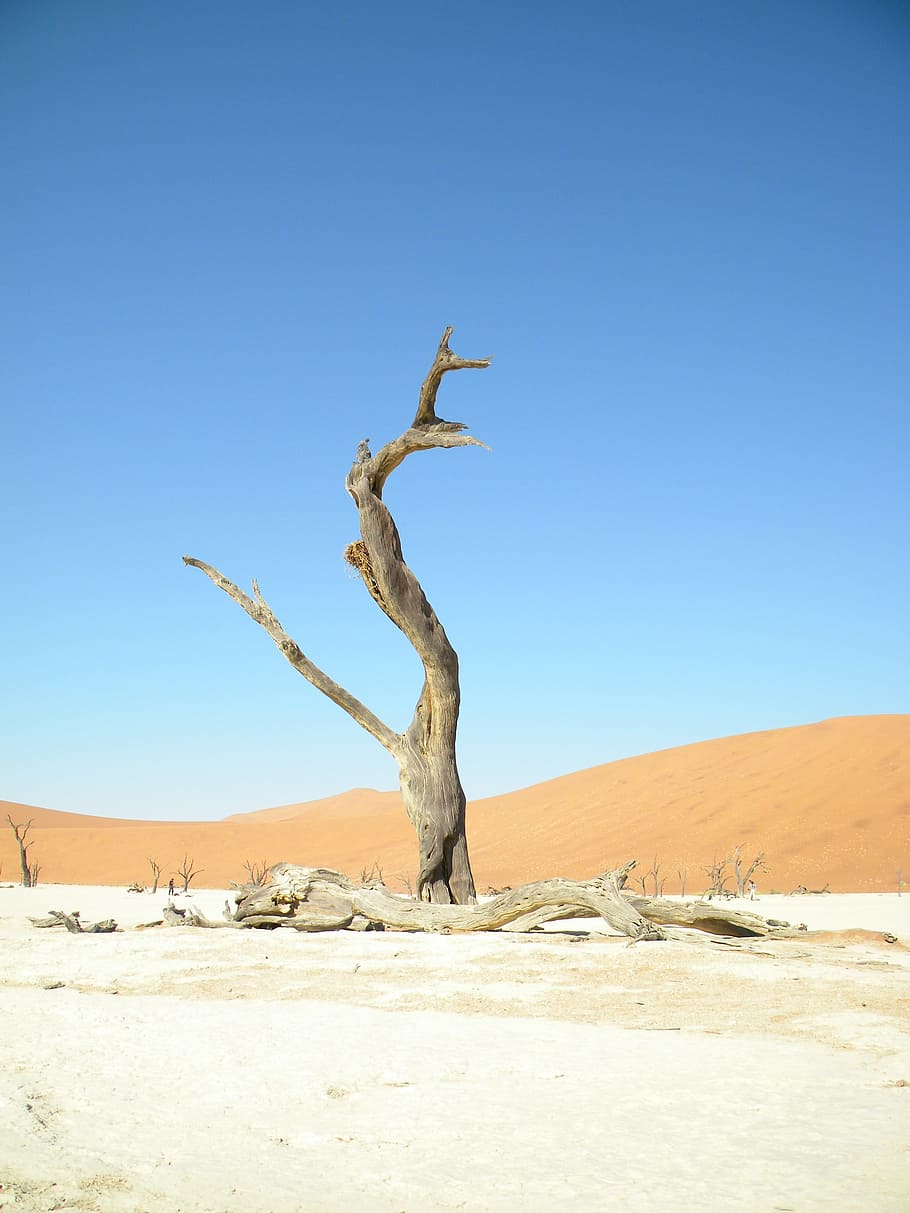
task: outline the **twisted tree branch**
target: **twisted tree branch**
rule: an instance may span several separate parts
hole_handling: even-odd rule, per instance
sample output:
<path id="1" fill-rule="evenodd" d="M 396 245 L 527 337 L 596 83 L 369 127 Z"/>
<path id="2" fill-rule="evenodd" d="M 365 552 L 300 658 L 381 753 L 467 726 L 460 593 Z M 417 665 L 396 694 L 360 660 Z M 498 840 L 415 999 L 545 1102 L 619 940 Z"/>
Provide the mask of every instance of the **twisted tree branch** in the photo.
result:
<path id="1" fill-rule="evenodd" d="M 242 607 L 246 613 L 268 633 L 287 660 L 304 678 L 339 706 L 396 757 L 401 747 L 401 737 L 345 689 L 333 680 L 304 655 L 294 640 L 287 635 L 262 595 L 257 582 L 253 582 L 254 599 L 248 596 L 215 568 L 193 557 L 183 556 L 184 564 L 197 568 Z"/>
<path id="2" fill-rule="evenodd" d="M 482 369 L 490 366 L 491 358 L 474 360 L 462 359 L 449 349 L 448 342 L 453 330 L 452 326 L 447 326 L 444 332 L 431 368 L 420 389 L 418 407 L 412 426 L 421 427 L 432 425 L 441 425 L 457 431 L 465 428 L 464 423 L 443 421 L 437 418 L 435 412 L 436 397 L 443 375 L 449 371 L 460 369 Z"/>

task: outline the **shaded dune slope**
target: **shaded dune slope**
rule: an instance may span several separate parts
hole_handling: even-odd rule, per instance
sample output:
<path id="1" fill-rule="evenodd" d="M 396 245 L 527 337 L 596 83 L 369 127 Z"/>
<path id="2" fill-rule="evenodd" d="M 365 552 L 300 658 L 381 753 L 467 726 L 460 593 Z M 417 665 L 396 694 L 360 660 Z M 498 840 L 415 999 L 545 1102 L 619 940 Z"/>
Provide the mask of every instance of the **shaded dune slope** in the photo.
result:
<path id="1" fill-rule="evenodd" d="M 468 833 L 479 890 L 557 875 L 582 878 L 636 856 L 644 869 L 657 856 L 668 892 L 679 892 L 679 870 L 685 868 L 689 895 L 705 888 L 704 866 L 741 843 L 747 856 L 763 850 L 770 870 L 758 876 L 760 888 L 789 891 L 800 884 L 846 892 L 894 891 L 898 866 L 910 881 L 910 715 L 845 718 L 710 741 L 613 762 L 468 805 Z M 324 800 L 235 815 L 218 822 L 141 822 L 78 815 L 0 801 L 0 820 L 32 820 L 33 858 L 40 864 L 43 883 L 149 883 L 149 856 L 163 863 L 165 881 L 186 854 L 197 861 L 196 886 L 217 887 L 245 879 L 244 861 L 289 861 L 340 868 L 355 876 L 378 862 L 388 884 L 401 888 L 416 872 L 416 845 L 397 793 L 358 789 Z M 10 829 L 0 830 L 2 880 L 17 880 L 18 863 Z"/>

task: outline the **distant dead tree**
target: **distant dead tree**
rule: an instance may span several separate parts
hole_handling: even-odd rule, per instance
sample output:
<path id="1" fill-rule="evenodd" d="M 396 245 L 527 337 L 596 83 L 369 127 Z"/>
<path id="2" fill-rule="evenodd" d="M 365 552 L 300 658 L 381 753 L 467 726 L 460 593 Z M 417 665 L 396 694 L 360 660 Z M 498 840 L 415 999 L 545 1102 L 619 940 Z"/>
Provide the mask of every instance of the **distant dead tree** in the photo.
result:
<path id="1" fill-rule="evenodd" d="M 150 891 L 153 895 L 157 893 L 161 873 L 163 865 L 152 857 L 148 857 L 148 862 L 152 871 L 153 877 L 153 885 Z"/>
<path id="2" fill-rule="evenodd" d="M 746 887 L 756 871 L 768 871 L 763 852 L 758 854 L 744 870 L 743 843 L 734 848 L 733 852 L 728 861 L 733 863 L 737 891 L 736 895 L 741 899 L 744 895 Z"/>
<path id="3" fill-rule="evenodd" d="M 18 848 L 22 887 L 32 887 L 37 884 L 37 880 L 40 869 L 37 864 L 29 865 L 29 851 L 34 842 L 25 841 L 33 824 L 32 819 L 25 823 L 14 823 L 9 813 L 6 818 L 14 834 Z"/>
<path id="4" fill-rule="evenodd" d="M 254 887 L 261 887 L 264 883 L 271 864 L 265 860 L 257 862 L 250 860 L 246 860 L 243 865 L 244 869 L 247 873 L 249 879 L 248 883 Z"/>
<path id="5" fill-rule="evenodd" d="M 683 861 L 679 861 L 677 868 L 677 872 L 680 884 L 680 894 L 682 899 L 685 899 L 686 893 L 687 869 L 687 864 Z"/>
<path id="6" fill-rule="evenodd" d="M 195 869 L 195 862 L 194 858 L 188 858 L 185 853 L 181 864 L 176 870 L 183 881 L 183 893 L 187 893 L 190 881 L 203 870 Z"/>
<path id="7" fill-rule="evenodd" d="M 709 879 L 709 885 L 707 891 L 708 896 L 721 896 L 727 893 L 725 885 L 730 876 L 726 871 L 728 858 L 719 859 L 715 856 L 709 866 L 703 868 Z"/>
<path id="8" fill-rule="evenodd" d="M 368 870 L 364 864 L 361 869 L 360 875 L 361 885 L 365 887 L 384 886 L 383 869 L 377 859 Z"/>
<path id="9" fill-rule="evenodd" d="M 898 897 L 902 897 L 902 890 L 904 882 L 902 874 L 902 867 L 898 867 L 896 874 L 897 880 L 897 893 Z"/>
<path id="10" fill-rule="evenodd" d="M 382 495 L 389 477 L 407 457 L 429 450 L 485 445 L 467 433 L 464 423 L 444 420 L 436 414 L 437 393 L 445 374 L 462 369 L 488 368 L 490 359 L 464 359 L 453 352 L 448 345 L 453 329 L 447 326 L 419 392 L 417 412 L 408 428 L 373 455 L 367 438 L 360 442 L 344 485 L 357 506 L 361 536 L 345 548 L 344 558 L 360 575 L 370 597 L 411 644 L 422 664 L 424 677 L 411 720 L 403 732 L 398 732 L 314 664 L 282 627 L 254 580 L 251 597 L 209 564 L 187 555 L 184 563 L 200 570 L 268 633 L 284 657 L 309 682 L 341 708 L 388 751 L 397 764 L 404 808 L 417 834 L 419 864 L 416 886 L 419 899 L 442 904 L 471 904 L 477 900 L 466 840 L 466 801 L 456 762 L 456 736 L 461 700 L 458 657 L 413 571 L 404 560 L 399 532 Z M 425 510 L 433 510 L 432 497 L 423 503 Z"/>
<path id="11" fill-rule="evenodd" d="M 644 872 L 642 876 L 638 877 L 638 882 L 641 886 L 643 895 L 648 896 L 648 890 L 647 884 L 650 879 L 653 892 L 652 894 L 655 898 L 661 896 L 666 883 L 666 877 L 660 877 L 661 864 L 656 856 L 652 860 L 651 868 Z"/>

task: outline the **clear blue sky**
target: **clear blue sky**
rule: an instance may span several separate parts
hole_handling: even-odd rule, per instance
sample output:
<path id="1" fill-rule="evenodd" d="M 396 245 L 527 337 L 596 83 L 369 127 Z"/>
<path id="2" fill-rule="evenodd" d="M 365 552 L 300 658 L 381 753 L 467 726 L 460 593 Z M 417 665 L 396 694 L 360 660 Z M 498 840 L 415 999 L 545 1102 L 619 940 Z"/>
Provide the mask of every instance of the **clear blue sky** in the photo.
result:
<path id="1" fill-rule="evenodd" d="M 0 798 L 121 817 L 206 818 L 332 794 L 354 785 L 396 787 L 396 769 L 384 750 L 297 675 L 240 609 L 179 558 L 190 552 L 245 586 L 255 576 L 276 613 L 307 654 L 397 729 L 407 725 L 421 683 L 418 661 L 340 559 L 358 527 L 342 482 L 362 436 L 378 445 L 405 429 L 444 325 L 464 357 L 496 356 L 490 370 L 447 376 L 438 406 L 491 446 L 413 456 L 386 490 L 409 559 L 460 655 L 464 680 L 459 766 L 472 799 L 624 756 L 714 737 L 843 715 L 910 711 L 908 644 L 910 8 L 881 0 L 380 4 L 5 0 L 0 6 L 0 272 L 3 627 L 0 633 Z"/>

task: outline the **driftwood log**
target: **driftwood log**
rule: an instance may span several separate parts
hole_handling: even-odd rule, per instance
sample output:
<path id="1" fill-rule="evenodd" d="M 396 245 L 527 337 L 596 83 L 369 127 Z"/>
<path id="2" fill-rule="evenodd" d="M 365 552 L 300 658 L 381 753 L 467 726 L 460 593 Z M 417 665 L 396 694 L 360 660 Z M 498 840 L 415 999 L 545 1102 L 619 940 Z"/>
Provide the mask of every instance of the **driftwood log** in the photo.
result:
<path id="1" fill-rule="evenodd" d="M 304 932 L 377 929 L 436 932 L 527 931 L 550 921 L 599 916 L 617 933 L 638 941 L 666 939 L 665 926 L 685 927 L 719 935 L 745 937 L 770 936 L 784 937 L 796 934 L 787 924 L 705 903 L 681 903 L 626 894 L 622 887 L 635 862 L 631 861 L 622 868 L 582 882 L 558 878 L 527 884 L 500 894 L 484 902 L 468 906 L 431 903 L 395 895 L 379 882 L 360 887 L 343 874 L 329 869 L 280 864 L 272 867 L 263 886 L 245 886 L 238 891 L 236 910 L 230 920 L 210 920 L 194 908 L 187 912 L 187 922 L 206 928 L 289 927 Z"/>
<path id="2" fill-rule="evenodd" d="M 30 920 L 35 927 L 42 928 L 64 927 L 70 934 L 109 933 L 115 933 L 118 929 L 117 922 L 111 919 L 90 923 L 82 923 L 78 909 L 70 914 L 57 910 L 50 910 L 47 916 L 38 918 L 30 916 Z"/>

